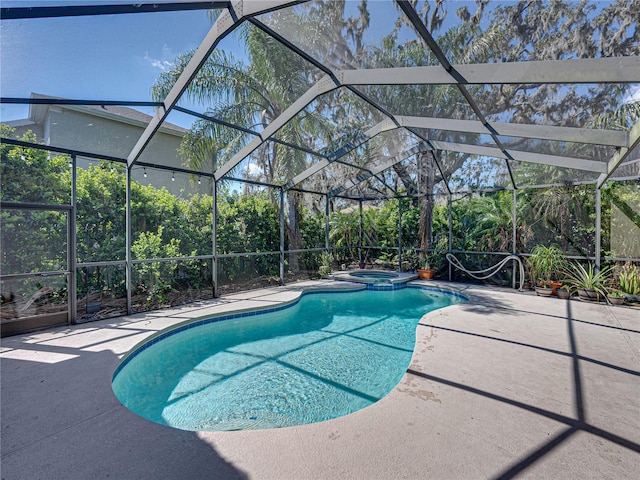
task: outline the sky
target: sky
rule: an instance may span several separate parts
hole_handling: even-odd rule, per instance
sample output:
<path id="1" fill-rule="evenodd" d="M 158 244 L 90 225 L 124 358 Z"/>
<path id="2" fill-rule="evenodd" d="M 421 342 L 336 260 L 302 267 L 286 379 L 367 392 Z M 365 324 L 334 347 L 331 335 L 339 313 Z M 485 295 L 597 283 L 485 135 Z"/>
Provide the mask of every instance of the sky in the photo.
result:
<path id="1" fill-rule="evenodd" d="M 177 55 L 197 47 L 211 28 L 211 23 L 205 11 L 132 14 L 21 20 L 3 20 L 0 24 L 0 94 L 4 97 L 29 97 L 32 92 L 75 99 L 133 100 L 151 101 L 151 88 L 161 72 L 171 68 Z M 380 31 L 389 32 L 398 13 L 392 2 L 370 1 L 369 7 L 372 12 L 371 25 L 366 40 L 370 42 L 379 41 Z M 2 0 L 2 7 L 76 4 L 89 4 L 89 1 L 53 0 Z M 0 108 L 0 122 L 28 117 L 28 107 L 2 104 Z M 223 40 L 218 47 L 232 52 L 236 58 L 246 58 L 246 54 L 233 33 Z M 173 112 L 168 120 L 188 128 L 192 119 Z M 356 15 L 359 1 L 350 1 L 347 7 L 347 14 Z M 150 115 L 154 113 L 152 108 L 135 107 Z M 98 3 L 127 3 L 113 0 Z"/>
<path id="2" fill-rule="evenodd" d="M 177 55 L 196 48 L 211 28 L 211 23 L 205 11 L 188 11 L 184 12 L 133 14 L 26 20 L 3 20 L 0 25 L 0 94 L 4 97 L 28 97 L 32 92 L 75 99 L 136 100 L 151 101 L 151 88 L 161 72 L 171 68 Z M 371 25 L 365 39 L 369 44 L 378 42 L 382 31 L 388 33 L 398 12 L 391 2 L 370 1 Z M 2 0 L 2 7 L 21 6 L 56 5 L 73 3 L 88 4 L 89 0 Z M 0 108 L 0 122 L 28 117 L 28 107 L 2 104 Z M 220 42 L 219 48 L 232 51 L 237 58 L 247 57 L 234 34 Z M 447 23 L 457 21 L 453 9 L 465 4 L 474 12 L 474 2 L 456 2 L 448 6 Z M 173 113 L 168 120 L 189 129 L 192 118 Z M 346 12 L 355 16 L 358 2 L 350 1 Z M 138 108 L 146 113 L 153 115 L 153 108 Z M 640 87 L 635 92 L 635 97 L 640 97 Z M 100 3 L 120 3 L 113 0 Z"/>
<path id="3" fill-rule="evenodd" d="M 76 99 L 132 100 L 151 101 L 151 88 L 160 73 L 170 68 L 177 55 L 197 47 L 212 26 L 205 11 L 187 12 L 158 13 L 2 21 L 0 32 L 0 89 L 3 97 L 28 97 L 31 92 Z M 2 120 L 14 119 L 19 114 L 16 107 L 3 105 L 0 114 Z M 242 51 L 232 38 L 225 40 L 225 45 L 242 55 Z M 26 117 L 26 109 L 19 107 L 22 111 L 20 119 Z"/>

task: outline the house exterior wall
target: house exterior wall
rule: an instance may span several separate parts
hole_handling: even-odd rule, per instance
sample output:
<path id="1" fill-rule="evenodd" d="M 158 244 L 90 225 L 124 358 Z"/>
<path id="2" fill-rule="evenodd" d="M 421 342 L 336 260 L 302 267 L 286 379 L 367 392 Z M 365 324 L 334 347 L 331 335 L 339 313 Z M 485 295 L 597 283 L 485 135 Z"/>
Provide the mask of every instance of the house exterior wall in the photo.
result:
<path id="1" fill-rule="evenodd" d="M 106 113 L 102 116 L 100 111 L 93 112 L 94 108 L 82 109 L 51 105 L 46 108 L 46 113 L 38 118 L 43 118 L 40 123 L 29 120 L 9 122 L 16 130 L 16 135 L 21 136 L 31 129 L 36 135 L 38 140 L 46 145 L 101 155 L 126 159 L 129 154 L 144 131 L 144 124 L 128 118 Z M 193 193 L 211 193 L 211 188 L 205 180 L 198 184 L 196 178 L 182 174 L 173 174 L 169 171 L 134 166 L 132 178 L 143 185 L 152 185 L 156 188 L 164 187 L 176 196 L 187 196 Z M 154 136 L 140 157 L 138 161 L 171 167 L 182 167 L 183 163 L 178 153 L 184 131 L 179 131 L 176 126 L 176 130 L 161 128 Z M 78 157 L 78 168 L 86 168 L 96 163 L 96 159 Z"/>
<path id="2" fill-rule="evenodd" d="M 46 141 L 49 145 L 89 152 L 95 154 L 126 158 L 135 145 L 144 130 L 142 126 L 99 116 L 79 111 L 54 107 L 50 108 L 45 123 L 49 130 Z M 153 142 L 148 145 L 139 160 L 167 166 L 179 167 L 182 163 L 177 152 L 182 139 L 180 135 L 167 133 L 160 130 L 156 135 Z"/>
<path id="3" fill-rule="evenodd" d="M 39 125 L 28 121 L 10 121 L 5 123 L 15 129 L 15 137 L 21 137 L 29 131 L 31 131 L 36 134 L 37 139 L 40 141 L 44 141 L 44 137 L 45 138 L 43 125 Z"/>

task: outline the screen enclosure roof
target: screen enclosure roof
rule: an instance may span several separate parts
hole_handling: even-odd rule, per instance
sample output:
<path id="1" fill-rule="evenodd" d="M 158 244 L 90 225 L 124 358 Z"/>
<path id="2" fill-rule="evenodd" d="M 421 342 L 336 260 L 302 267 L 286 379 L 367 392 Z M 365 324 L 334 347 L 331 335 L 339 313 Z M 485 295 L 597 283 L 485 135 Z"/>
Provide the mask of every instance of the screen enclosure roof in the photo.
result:
<path id="1" fill-rule="evenodd" d="M 171 167 L 218 180 L 241 179 L 283 188 L 355 198 L 370 198 L 583 183 L 601 185 L 610 178 L 635 178 L 640 170 L 640 60 L 639 31 L 632 1 L 588 2 L 559 18 L 547 2 L 339 1 L 261 1 L 111 2 L 4 2 L 2 10 L 2 121 L 15 125 L 44 122 L 50 113 L 82 112 L 137 126 L 135 137 L 117 145 L 85 128 L 76 146 L 79 134 L 56 137 L 52 125 L 44 127 L 42 139 L 47 145 L 126 162 L 131 169 L 156 164 L 149 153 L 161 134 L 178 135 L 182 145 Z"/>

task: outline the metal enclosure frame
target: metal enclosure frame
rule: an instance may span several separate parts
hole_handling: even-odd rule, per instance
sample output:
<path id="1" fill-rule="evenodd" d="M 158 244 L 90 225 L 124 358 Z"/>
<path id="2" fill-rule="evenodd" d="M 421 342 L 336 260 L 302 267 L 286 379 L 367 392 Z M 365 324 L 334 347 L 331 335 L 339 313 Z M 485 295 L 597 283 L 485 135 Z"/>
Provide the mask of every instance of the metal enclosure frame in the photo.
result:
<path id="1" fill-rule="evenodd" d="M 74 240 L 69 252 L 70 319 L 75 322 L 77 273 L 78 266 L 125 264 L 126 269 L 127 311 L 131 313 L 132 265 L 147 261 L 132 259 L 131 204 L 131 179 L 133 166 L 150 167 L 213 179 L 212 254 L 182 258 L 187 259 L 206 259 L 212 262 L 213 296 L 219 296 L 218 271 L 220 259 L 256 254 L 219 254 L 217 242 L 217 197 L 220 182 L 230 180 L 253 183 L 277 189 L 279 193 L 279 251 L 259 253 L 265 255 L 278 254 L 280 259 L 280 283 L 285 284 L 285 197 L 289 191 L 323 195 L 325 199 L 325 251 L 331 251 L 329 235 L 330 201 L 335 198 L 357 199 L 359 212 L 358 259 L 363 262 L 362 202 L 382 197 L 351 196 L 357 187 L 371 178 L 376 178 L 394 194 L 383 198 L 405 198 L 384 181 L 383 174 L 397 164 L 430 151 L 434 164 L 442 176 L 448 198 L 449 222 L 448 252 L 452 252 L 452 188 L 444 173 L 441 152 L 447 151 L 500 159 L 504 162 L 510 184 L 503 189 L 513 191 L 513 232 L 511 252 L 483 252 L 497 254 L 523 254 L 517 251 L 516 210 L 518 190 L 545 187 L 541 185 L 518 185 L 512 170 L 512 162 L 527 162 L 598 173 L 597 180 L 573 183 L 595 185 L 596 205 L 595 264 L 601 266 L 601 189 L 640 144 L 640 121 L 628 131 L 489 122 L 467 87 L 472 84 L 498 85 L 519 83 L 548 84 L 640 83 L 640 57 L 621 57 L 460 65 L 452 65 L 422 21 L 411 2 L 400 0 L 395 1 L 423 43 L 437 58 L 439 65 L 380 69 L 332 70 L 259 20 L 259 15 L 305 2 L 276 0 L 259 1 L 215 2 L 206 1 L 46 7 L 20 8 L 2 8 L 2 20 L 29 19 L 69 16 L 132 14 L 161 11 L 221 9 L 219 16 L 166 97 L 160 102 L 102 100 L 98 99 L 45 99 L 1 97 L 0 104 L 153 106 L 157 111 L 127 156 L 123 158 L 2 138 L 2 143 L 70 154 L 73 161 L 71 203 L 69 207 L 69 238 Z M 272 122 L 259 132 L 179 106 L 178 102 L 220 41 L 246 22 L 261 30 L 320 70 L 324 75 L 301 95 Z M 91 262 L 78 264 L 75 248 L 76 176 L 76 155 L 126 164 L 126 259 L 122 262 Z M 225 163 L 212 172 L 159 165 L 141 161 L 141 156 L 169 115 L 173 110 L 253 135 L 252 139 Z M 358 138 L 327 153 L 275 138 L 280 129 L 322 95 L 340 88 L 347 89 L 373 108 L 384 119 L 360 134 Z M 357 85 L 452 85 L 458 90 L 478 119 L 472 120 L 412 116 L 389 110 L 357 90 Z M 265 142 L 274 142 L 297 151 L 317 156 L 321 160 L 286 181 L 272 184 L 233 177 L 234 169 Z M 501 136 L 607 146 L 616 150 L 608 162 L 511 149 L 503 144 Z M 347 161 L 347 156 L 361 146 L 384 133 L 395 131 L 407 132 L 420 140 L 402 152 L 382 159 L 377 165 L 355 165 Z M 361 172 L 355 177 L 330 185 L 325 191 L 313 191 L 305 186 L 305 181 L 321 173 L 335 162 L 351 166 Z M 436 140 L 420 133 L 420 128 L 489 135 L 496 146 L 486 146 Z M 402 265 L 402 203 L 400 199 L 398 214 L 398 258 Z M 15 207 L 5 201 L 2 208 Z M 148 261 L 168 261 L 177 259 L 154 259 Z M 515 264 L 512 283 L 515 287 Z M 454 273 L 449 265 L 449 278 Z M 19 208 L 31 208 L 25 203 Z"/>

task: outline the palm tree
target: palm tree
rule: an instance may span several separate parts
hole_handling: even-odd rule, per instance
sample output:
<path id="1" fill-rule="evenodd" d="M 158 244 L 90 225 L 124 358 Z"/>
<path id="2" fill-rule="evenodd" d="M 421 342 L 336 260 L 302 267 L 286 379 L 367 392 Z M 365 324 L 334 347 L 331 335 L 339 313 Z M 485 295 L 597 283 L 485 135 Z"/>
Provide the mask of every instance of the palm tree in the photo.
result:
<path id="1" fill-rule="evenodd" d="M 329 223 L 329 239 L 334 247 L 340 248 L 347 247 L 347 252 L 348 260 L 353 261 L 356 257 L 356 248 L 358 244 L 359 230 L 359 216 L 357 211 L 352 211 L 347 213 L 335 212 L 330 216 Z M 344 256 L 340 251 L 335 254 L 340 260 L 344 260 Z"/>
<path id="2" fill-rule="evenodd" d="M 489 251 L 509 251 L 512 247 L 513 243 L 512 239 L 513 235 L 512 224 L 513 226 L 513 200 L 511 192 L 499 192 L 483 199 L 486 200 L 478 203 L 479 213 L 473 236 L 478 239 L 479 246 L 485 248 Z"/>
<path id="3" fill-rule="evenodd" d="M 186 91 L 184 99 L 197 104 L 208 105 L 205 115 L 257 132 L 273 121 L 315 81 L 315 73 L 303 59 L 293 54 L 269 36 L 252 26 L 245 26 L 240 33 L 246 45 L 250 62 L 248 65 L 223 51 L 215 50 Z M 200 119 L 194 122 L 192 128 L 184 138 L 180 151 L 186 165 L 193 169 L 214 171 L 226 162 L 252 138 L 250 133 L 208 120 Z M 250 158 L 262 171 L 261 179 L 268 183 L 284 183 L 306 168 L 306 153 L 271 142 L 262 145 Z M 303 114 L 296 117 L 278 132 L 278 138 L 296 144 L 304 144 L 306 139 L 324 128 L 321 117 L 311 114 Z M 290 250 L 302 248 L 300 228 L 301 196 L 294 191 L 287 195 L 287 227 Z M 171 88 L 192 56 L 192 51 L 178 57 L 175 61 L 175 68 L 161 74 L 153 89 L 153 98 L 162 100 Z M 292 269 L 297 270 L 297 263 L 294 257 L 290 263 Z M 277 202 L 277 198 L 272 194 L 272 201 Z"/>
<path id="4" fill-rule="evenodd" d="M 485 10 L 486 2 L 478 2 L 478 10 L 473 16 L 463 7 L 457 13 L 463 23 L 445 32 L 437 39 L 451 63 L 520 61 L 577 56 L 589 57 L 638 54 L 638 43 L 623 30 L 612 27 L 627 22 L 630 12 L 623 0 L 618 0 L 596 12 L 594 6 L 571 5 L 560 1 L 551 3 L 523 1 Z M 251 63 L 246 65 L 221 52 L 215 52 L 186 92 L 187 99 L 209 105 L 209 114 L 253 130 L 259 130 L 273 121 L 319 77 L 320 72 L 251 24 L 240 31 Z M 400 43 L 403 15 L 394 29 L 377 45 L 366 45 L 363 40 L 370 24 L 366 1 L 361 1 L 355 18 L 345 18 L 345 1 L 319 3 L 313 2 L 273 13 L 272 25 L 292 25 L 301 30 L 307 52 L 330 68 L 361 68 L 436 64 L 435 59 L 421 41 L 413 39 Z M 605 85 L 584 95 L 574 89 L 548 85 L 534 86 L 524 84 L 489 88 L 466 86 L 489 121 L 548 122 L 560 125 L 579 126 L 600 111 L 607 111 L 624 92 L 622 87 Z M 332 152 L 353 137 L 352 111 L 339 122 L 329 113 L 356 107 L 362 102 L 353 95 L 329 94 L 319 98 L 278 132 L 276 137 L 289 142 L 317 147 L 319 138 Z M 469 106 L 455 87 L 418 85 L 401 87 L 357 87 L 393 114 L 422 115 L 450 118 L 475 118 Z M 251 136 L 208 121 L 197 121 L 185 142 L 184 156 L 193 165 L 210 163 L 212 169 L 232 156 Z M 454 154 L 442 165 L 444 171 L 436 170 L 433 161 L 420 161 L 422 172 L 405 171 L 401 163 L 393 167 L 409 195 L 418 191 L 417 177 L 421 179 L 422 209 L 420 236 L 423 249 L 428 246 L 432 204 L 429 200 L 437 183 L 464 165 L 468 155 Z M 306 154 L 268 141 L 251 156 L 267 181 L 287 181 L 306 166 Z M 287 195 L 289 248 L 299 248 L 298 216 L 300 211 L 300 195 Z M 176 59 L 176 69 L 161 76 L 154 91 L 156 98 L 163 98 L 190 57 L 188 53 Z M 424 21 L 434 35 L 442 26 L 445 14 L 443 2 L 437 1 L 433 12 L 427 11 L 431 2 L 423 2 Z M 476 143 L 476 136 L 466 133 L 460 142 Z M 573 35 L 581 30 L 590 31 L 592 35 Z M 335 132 L 349 132 L 343 139 Z M 480 21 L 490 13 L 489 22 Z"/>

